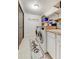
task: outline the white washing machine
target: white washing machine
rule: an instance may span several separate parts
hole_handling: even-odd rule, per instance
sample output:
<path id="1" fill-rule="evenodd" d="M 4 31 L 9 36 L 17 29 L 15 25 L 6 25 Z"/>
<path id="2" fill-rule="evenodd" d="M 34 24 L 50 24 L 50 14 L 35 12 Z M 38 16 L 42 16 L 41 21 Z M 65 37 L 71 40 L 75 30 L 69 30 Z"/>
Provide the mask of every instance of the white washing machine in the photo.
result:
<path id="1" fill-rule="evenodd" d="M 47 36 L 46 31 L 46 27 L 38 26 L 37 27 L 35 32 L 36 34 L 36 38 L 35 39 L 31 41 L 32 47 L 31 45 L 32 50 L 31 48 L 32 52 L 31 55 L 32 59 L 41 59 L 39 58 L 44 59 L 44 55 L 47 51 L 47 38 L 46 34 Z"/>

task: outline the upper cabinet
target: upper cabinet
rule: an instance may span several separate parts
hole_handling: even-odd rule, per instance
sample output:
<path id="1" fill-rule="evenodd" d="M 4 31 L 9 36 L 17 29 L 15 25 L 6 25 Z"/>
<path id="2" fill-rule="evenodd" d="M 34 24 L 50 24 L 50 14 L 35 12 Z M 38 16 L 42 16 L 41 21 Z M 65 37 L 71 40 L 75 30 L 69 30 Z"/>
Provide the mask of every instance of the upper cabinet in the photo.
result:
<path id="1" fill-rule="evenodd" d="M 61 1 L 60 1 L 53 7 L 60 8 L 61 8 Z"/>

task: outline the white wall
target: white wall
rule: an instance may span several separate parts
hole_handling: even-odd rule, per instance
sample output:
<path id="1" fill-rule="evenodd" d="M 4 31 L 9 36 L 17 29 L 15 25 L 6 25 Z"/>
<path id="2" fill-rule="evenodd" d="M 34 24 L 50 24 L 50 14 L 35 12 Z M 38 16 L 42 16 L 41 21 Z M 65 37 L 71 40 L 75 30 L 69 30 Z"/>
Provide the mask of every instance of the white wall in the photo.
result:
<path id="1" fill-rule="evenodd" d="M 32 32 L 33 34 L 36 28 L 36 26 L 40 25 L 41 23 L 40 24 L 41 20 L 40 19 L 39 20 L 40 16 L 28 14 L 25 14 L 24 17 L 24 27 L 25 35 L 26 39 L 27 37 L 31 37 L 29 36 L 32 35 Z M 37 20 L 31 20 L 33 19 L 39 19 Z M 28 34 L 27 35 L 27 33 L 28 33 Z"/>
<path id="2" fill-rule="evenodd" d="M 36 26 L 40 25 L 40 20 L 39 19 L 37 20 L 33 20 L 31 19 L 36 19 L 40 17 L 36 15 L 26 14 L 24 14 L 24 38 L 26 46 L 26 52 L 24 52 L 26 55 L 24 59 L 31 59 L 31 52 L 30 41 L 31 39 L 35 39 L 35 32 Z"/>
<path id="3" fill-rule="evenodd" d="M 23 38 L 21 45 L 20 43 L 19 53 L 18 57 L 19 55 L 19 59 L 31 59 L 31 50 L 30 43 L 30 39 L 34 39 L 35 38 L 34 34 L 35 36 L 35 30 L 36 26 L 40 25 L 40 20 L 33 20 L 35 21 L 31 20 L 31 19 L 35 18 L 33 19 L 38 18 L 40 17 L 36 15 L 26 14 L 24 14 L 24 40 Z"/>

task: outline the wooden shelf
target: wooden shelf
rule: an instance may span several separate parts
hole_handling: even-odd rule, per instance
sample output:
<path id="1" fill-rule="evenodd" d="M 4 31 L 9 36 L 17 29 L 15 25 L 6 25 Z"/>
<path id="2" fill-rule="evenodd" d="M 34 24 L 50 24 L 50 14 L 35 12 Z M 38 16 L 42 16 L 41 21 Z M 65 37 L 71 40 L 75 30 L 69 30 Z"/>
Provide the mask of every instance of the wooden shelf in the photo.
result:
<path id="1" fill-rule="evenodd" d="M 59 18 L 54 21 L 58 22 L 61 22 L 61 18 Z"/>

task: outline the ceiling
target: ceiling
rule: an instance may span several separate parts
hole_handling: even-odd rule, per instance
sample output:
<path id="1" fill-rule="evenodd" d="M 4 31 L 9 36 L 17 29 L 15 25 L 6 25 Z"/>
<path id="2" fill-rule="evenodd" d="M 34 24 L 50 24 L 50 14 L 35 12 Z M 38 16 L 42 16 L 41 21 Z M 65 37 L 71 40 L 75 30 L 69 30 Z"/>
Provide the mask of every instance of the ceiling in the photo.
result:
<path id="1" fill-rule="evenodd" d="M 39 0 L 39 5 L 41 6 L 37 9 L 32 8 L 32 7 L 35 2 L 35 0 L 19 0 L 20 3 L 24 12 L 25 13 L 29 13 L 37 15 L 42 15 L 46 12 L 48 11 L 57 4 L 60 0 Z M 53 10 L 52 9 L 52 11 L 53 11 Z"/>

